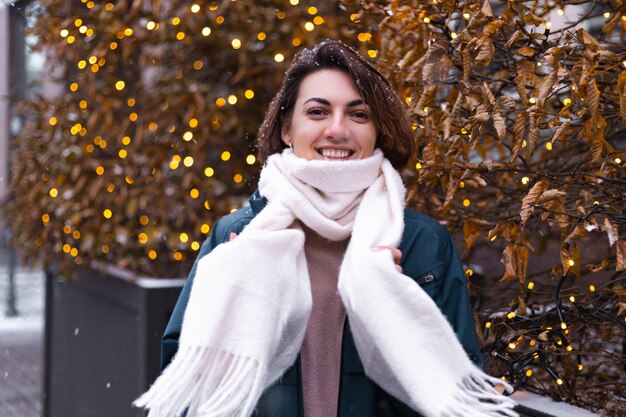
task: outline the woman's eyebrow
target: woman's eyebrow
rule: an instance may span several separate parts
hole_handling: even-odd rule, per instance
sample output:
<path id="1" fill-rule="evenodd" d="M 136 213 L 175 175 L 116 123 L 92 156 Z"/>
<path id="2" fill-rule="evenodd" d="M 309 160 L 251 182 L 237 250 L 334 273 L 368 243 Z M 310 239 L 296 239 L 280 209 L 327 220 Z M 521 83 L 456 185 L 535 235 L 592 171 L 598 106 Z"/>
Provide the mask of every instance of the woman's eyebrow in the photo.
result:
<path id="1" fill-rule="evenodd" d="M 315 102 L 319 103 L 323 105 L 330 105 L 330 103 L 328 100 L 321 98 L 313 97 L 308 99 L 302 104 L 305 104 L 311 102 Z M 357 100 L 350 101 L 347 105 L 347 107 L 353 107 L 366 104 L 364 100 L 360 99 L 355 99 Z"/>

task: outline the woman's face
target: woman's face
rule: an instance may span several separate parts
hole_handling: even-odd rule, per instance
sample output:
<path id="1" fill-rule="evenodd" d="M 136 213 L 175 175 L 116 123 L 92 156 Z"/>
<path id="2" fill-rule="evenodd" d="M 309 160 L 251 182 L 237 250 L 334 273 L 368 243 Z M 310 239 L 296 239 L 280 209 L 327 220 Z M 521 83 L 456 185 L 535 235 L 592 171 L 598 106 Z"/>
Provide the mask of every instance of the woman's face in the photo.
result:
<path id="1" fill-rule="evenodd" d="M 291 145 L 296 155 L 307 160 L 342 160 L 361 159 L 372 155 L 376 144 L 377 132 L 371 117 L 371 109 L 363 100 L 358 90 L 347 73 L 332 69 L 324 69 L 310 74 L 302 80 L 290 122 L 283 127 L 282 138 L 287 145 Z"/>

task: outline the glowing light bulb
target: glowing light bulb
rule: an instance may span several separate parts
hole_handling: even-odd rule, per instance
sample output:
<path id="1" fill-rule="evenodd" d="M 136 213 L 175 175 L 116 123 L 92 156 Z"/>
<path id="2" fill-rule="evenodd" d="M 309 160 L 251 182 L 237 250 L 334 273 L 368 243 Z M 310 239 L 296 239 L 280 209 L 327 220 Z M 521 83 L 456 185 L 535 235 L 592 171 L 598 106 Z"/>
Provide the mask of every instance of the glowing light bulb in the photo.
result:
<path id="1" fill-rule="evenodd" d="M 236 38 L 231 41 L 231 46 L 232 44 L 233 49 L 240 49 L 242 45 L 241 40 Z"/>
<path id="2" fill-rule="evenodd" d="M 530 281 L 527 286 L 528 289 L 530 290 L 534 289 L 535 283 L 531 281 Z"/>
<path id="3" fill-rule="evenodd" d="M 462 204 L 464 204 L 462 205 L 466 207 L 470 206 L 471 203 L 469 199 L 464 199 Z"/>
<path id="4" fill-rule="evenodd" d="M 190 11 L 195 14 L 196 12 L 197 14 L 200 10 L 200 5 L 196 4 L 194 4 L 190 7 Z"/>
<path id="5" fill-rule="evenodd" d="M 201 32 L 203 36 L 207 37 L 208 36 L 211 34 L 211 30 L 210 27 L 204 27 Z"/>
<path id="6" fill-rule="evenodd" d="M 279 53 L 278 53 L 274 55 L 274 60 L 279 63 L 284 61 L 285 58 L 283 54 Z"/>
<path id="7" fill-rule="evenodd" d="M 123 90 L 125 87 L 125 82 L 121 80 L 119 81 L 117 81 L 115 85 L 115 88 L 119 91 Z"/>

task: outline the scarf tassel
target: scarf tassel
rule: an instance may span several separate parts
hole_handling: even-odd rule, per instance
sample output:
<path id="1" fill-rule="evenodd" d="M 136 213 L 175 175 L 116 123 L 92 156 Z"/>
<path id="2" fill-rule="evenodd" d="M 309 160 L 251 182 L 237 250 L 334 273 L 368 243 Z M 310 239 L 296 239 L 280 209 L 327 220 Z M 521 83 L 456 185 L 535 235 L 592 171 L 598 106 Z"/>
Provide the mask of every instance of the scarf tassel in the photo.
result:
<path id="1" fill-rule="evenodd" d="M 262 368 L 257 360 L 221 350 L 216 350 L 206 347 L 181 348 L 172 362 L 146 393 L 133 402 L 134 406 L 149 409 L 148 417 L 165 417 L 180 416 L 188 408 L 187 417 L 201 416 L 206 417 L 249 417 L 262 393 L 264 380 Z"/>
<path id="2" fill-rule="evenodd" d="M 502 385 L 508 392 L 512 392 L 512 387 L 503 381 L 480 372 L 476 372 L 465 377 L 458 385 L 459 389 L 453 397 L 453 401 L 447 405 L 446 409 L 441 415 L 448 417 L 518 417 L 518 413 L 512 409 L 517 405 L 513 400 L 501 394 L 495 389 L 493 385 Z"/>

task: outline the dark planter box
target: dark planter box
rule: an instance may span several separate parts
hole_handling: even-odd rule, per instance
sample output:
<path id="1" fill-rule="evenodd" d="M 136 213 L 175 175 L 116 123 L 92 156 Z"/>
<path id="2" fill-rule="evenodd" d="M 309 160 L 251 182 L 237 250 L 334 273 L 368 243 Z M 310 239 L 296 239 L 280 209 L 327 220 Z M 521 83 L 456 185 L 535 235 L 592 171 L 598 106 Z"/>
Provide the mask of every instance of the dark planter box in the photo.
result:
<path id="1" fill-rule="evenodd" d="M 131 402 L 147 389 L 159 373 L 160 339 L 184 282 L 182 279 L 167 280 L 139 277 L 120 269 L 104 266 L 79 268 L 71 279 L 63 279 L 52 273 L 46 273 L 45 363 L 44 376 L 44 417 L 143 417 L 143 411 L 131 407 Z"/>

